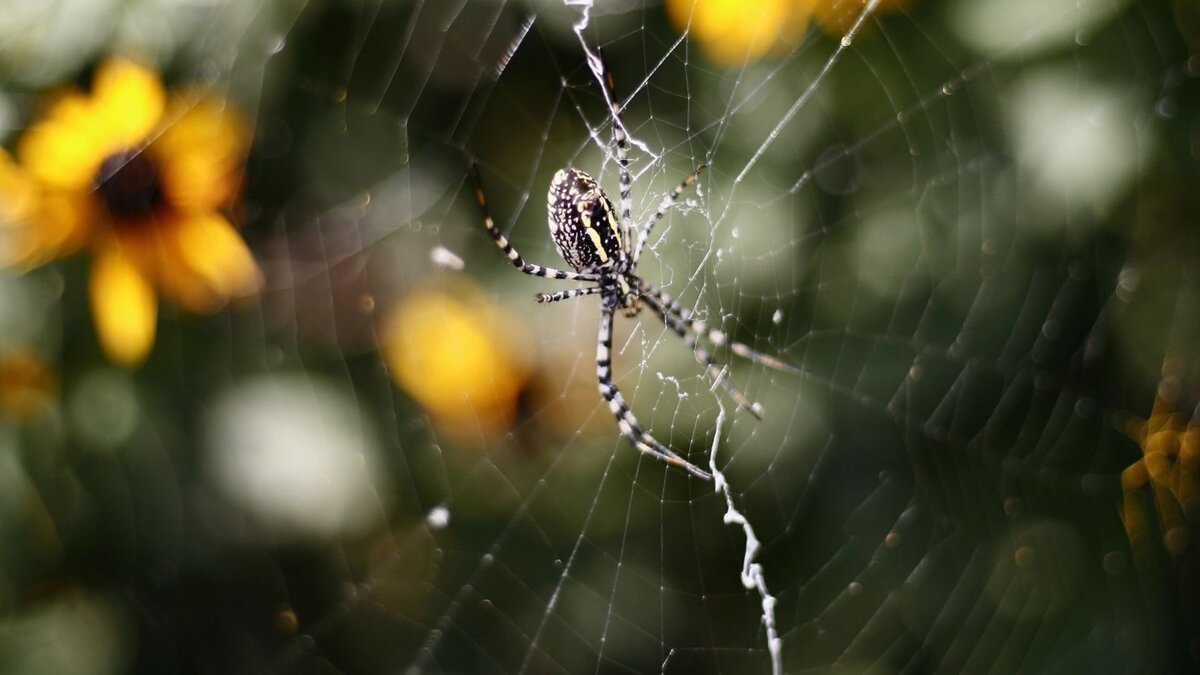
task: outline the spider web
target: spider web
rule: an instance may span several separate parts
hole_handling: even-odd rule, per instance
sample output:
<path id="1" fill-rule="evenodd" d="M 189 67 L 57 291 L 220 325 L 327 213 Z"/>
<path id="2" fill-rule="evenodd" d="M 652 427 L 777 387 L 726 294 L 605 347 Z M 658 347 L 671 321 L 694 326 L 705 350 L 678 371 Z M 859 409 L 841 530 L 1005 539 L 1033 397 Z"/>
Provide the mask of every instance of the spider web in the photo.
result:
<path id="1" fill-rule="evenodd" d="M 1183 5 L 1102 0 L 1019 4 L 914 2 L 905 14 L 857 2 L 847 21 L 757 59 L 714 66 L 698 33 L 673 26 L 657 3 L 318 1 L 258 5 L 228 36 L 208 35 L 227 51 L 193 68 L 252 112 L 256 142 L 248 170 L 246 233 L 269 279 L 260 306 L 237 310 L 207 329 L 184 322 L 159 338 L 183 363 L 152 390 L 194 392 L 178 413 L 197 440 L 174 452 L 166 432 L 116 471 L 134 517 L 117 531 L 157 542 L 138 558 L 110 561 L 117 587 L 132 598 L 139 668 L 243 672 L 850 672 L 1183 671 L 1196 667 L 1199 617 L 1194 588 L 1196 498 L 1182 499 L 1184 524 L 1174 529 L 1150 516 L 1146 540 L 1132 539 L 1121 475 L 1143 455 L 1132 429 L 1168 388 L 1185 419 L 1200 400 L 1196 237 L 1188 217 L 1195 171 L 1196 16 Z M 799 367 L 803 374 L 781 373 L 716 350 L 734 382 L 766 411 L 758 422 L 715 388 L 683 342 L 649 313 L 616 319 L 614 378 L 648 431 L 718 479 L 708 484 L 639 454 L 623 439 L 595 387 L 596 297 L 538 306 L 532 296 L 571 285 L 516 273 L 483 231 L 466 165 L 478 161 L 495 221 L 528 261 L 561 267 L 545 228 L 544 193 L 555 170 L 572 165 L 594 174 L 615 202 L 618 178 L 610 118 L 594 56 L 610 65 L 631 144 L 634 220 L 643 222 L 681 178 L 703 163 L 707 171 L 655 227 L 638 273 L 733 338 Z M 529 372 L 514 422 L 491 436 L 483 419 L 448 429 L 394 383 L 379 318 L 387 306 L 425 291 L 482 296 L 502 319 L 489 325 Z M 325 482 L 292 481 L 287 448 L 328 447 Z M 229 455 L 249 438 L 285 449 L 265 465 Z M 245 411 L 287 422 L 246 429 Z M 1134 489 L 1152 515 L 1163 502 Z"/>

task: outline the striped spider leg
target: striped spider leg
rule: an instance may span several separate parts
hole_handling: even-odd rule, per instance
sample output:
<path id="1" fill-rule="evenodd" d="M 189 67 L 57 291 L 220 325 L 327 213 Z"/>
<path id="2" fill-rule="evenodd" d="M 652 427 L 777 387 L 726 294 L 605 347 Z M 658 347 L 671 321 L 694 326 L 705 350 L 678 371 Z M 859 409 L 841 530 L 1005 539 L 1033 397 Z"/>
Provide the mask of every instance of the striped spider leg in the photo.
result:
<path id="1" fill-rule="evenodd" d="M 596 274 L 573 272 L 568 272 L 535 264 L 525 262 L 518 252 L 496 226 L 488 208 L 486 197 L 477 165 L 473 163 L 471 169 L 475 184 L 474 194 L 478 205 L 481 210 L 485 227 L 492 239 L 513 265 L 522 272 L 534 276 L 568 280 L 589 281 L 594 282 L 600 280 L 600 276 Z"/>
<path id="2" fill-rule="evenodd" d="M 685 470 L 693 475 L 706 480 L 711 480 L 712 475 L 689 462 L 660 442 L 644 430 L 624 400 L 620 392 L 612 380 L 611 356 L 612 344 L 612 333 L 615 307 L 611 306 L 609 302 L 603 302 L 597 347 L 597 373 L 600 395 L 606 400 L 622 434 L 640 451 L 666 463 Z"/>
<path id="3" fill-rule="evenodd" d="M 621 116 L 621 103 L 616 99 L 614 78 L 601 54 L 600 62 L 603 74 L 604 92 L 610 106 L 614 142 L 616 146 L 616 157 L 619 168 L 619 206 L 621 213 L 620 225 L 626 242 L 622 248 L 629 252 L 629 242 L 633 240 L 632 205 L 632 179 L 629 169 L 627 134 Z"/>
<path id="4" fill-rule="evenodd" d="M 706 167 L 705 165 L 700 165 L 670 192 L 665 195 L 655 213 L 637 233 L 637 240 L 632 250 L 632 267 L 635 272 L 641 255 L 647 243 L 653 227 L 662 219 L 669 208 L 675 203 L 685 190 L 697 180 Z"/>
<path id="5" fill-rule="evenodd" d="M 687 343 L 700 363 L 705 366 L 711 379 L 722 386 L 730 397 L 742 408 L 761 420 L 763 412 L 761 405 L 746 398 L 733 384 L 726 369 L 719 367 L 711 353 L 697 339 L 703 338 L 716 347 L 727 347 L 732 354 L 772 369 L 799 375 L 805 374 L 804 369 L 730 339 L 725 332 L 710 327 L 703 321 L 694 318 L 690 311 L 685 308 L 663 291 L 638 276 L 637 286 L 641 299 L 653 308 L 658 317 Z"/>
<path id="6" fill-rule="evenodd" d="M 706 167 L 702 164 L 669 193 L 664 196 L 657 210 L 641 229 L 635 232 L 632 217 L 632 179 L 629 169 L 627 133 L 621 117 L 622 106 L 615 96 L 615 85 L 613 77 L 605 61 L 601 59 L 603 79 L 612 117 L 613 136 L 616 147 L 616 157 L 619 168 L 619 205 L 621 216 L 620 224 L 625 234 L 625 247 L 631 259 L 630 272 L 636 272 L 638 262 L 653 228 L 664 216 L 667 211 L 688 187 L 694 183 Z"/>
<path id="7" fill-rule="evenodd" d="M 715 384 L 720 384 L 729 396 L 743 409 L 750 413 L 757 419 L 762 419 L 762 408 L 760 404 L 750 401 L 733 383 L 728 371 L 728 366 L 722 367 L 717 364 L 712 354 L 697 339 L 697 334 L 683 321 L 670 313 L 662 303 L 653 295 L 645 294 L 641 296 L 655 311 L 656 315 L 664 324 L 678 335 L 693 352 L 696 358 L 705 368 L 707 373 Z"/>
<path id="8" fill-rule="evenodd" d="M 715 346 L 727 346 L 732 354 L 772 369 L 799 375 L 807 374 L 804 369 L 775 357 L 753 349 L 742 343 L 730 340 L 727 334 L 717 329 L 710 328 L 704 321 L 695 319 L 689 311 L 660 289 L 638 277 L 638 288 L 642 297 L 650 302 L 659 310 L 663 310 L 677 319 L 689 331 L 707 340 Z"/>

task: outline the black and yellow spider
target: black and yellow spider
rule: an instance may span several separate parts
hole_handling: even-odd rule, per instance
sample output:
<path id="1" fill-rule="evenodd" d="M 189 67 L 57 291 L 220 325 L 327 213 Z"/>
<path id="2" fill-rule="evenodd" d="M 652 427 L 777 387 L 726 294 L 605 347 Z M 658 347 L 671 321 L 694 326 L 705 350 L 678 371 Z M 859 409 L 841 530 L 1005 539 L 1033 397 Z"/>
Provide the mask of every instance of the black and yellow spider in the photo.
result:
<path id="1" fill-rule="evenodd" d="M 620 117 L 620 106 L 615 99 L 611 74 L 604 68 L 604 78 L 610 98 L 617 160 L 620 168 L 620 198 L 621 216 L 618 222 L 606 193 L 590 175 L 573 167 L 561 170 L 554 175 L 548 195 L 549 227 L 558 252 L 575 271 L 569 272 L 526 262 L 495 225 L 490 214 L 477 167 L 472 166 L 476 195 L 487 231 L 514 266 L 526 274 L 595 284 L 536 296 L 538 303 L 548 303 L 596 294 L 601 295 L 601 314 L 597 347 L 597 373 L 600 395 L 607 401 L 623 435 L 640 451 L 710 481 L 712 475 L 687 461 L 646 432 L 635 417 L 612 380 L 611 358 L 614 311 L 621 309 L 632 318 L 646 303 L 666 326 L 682 337 L 715 382 L 719 382 L 736 403 L 759 419 L 761 406 L 746 399 L 697 338 L 704 338 L 717 347 L 727 346 L 734 354 L 772 368 L 799 373 L 799 368 L 728 339 L 727 334 L 707 326 L 658 288 L 635 274 L 639 259 L 654 226 L 687 187 L 696 181 L 704 166 L 689 175 L 663 199 L 653 216 L 636 233 L 632 219 L 631 178 L 628 168 L 627 136 Z"/>

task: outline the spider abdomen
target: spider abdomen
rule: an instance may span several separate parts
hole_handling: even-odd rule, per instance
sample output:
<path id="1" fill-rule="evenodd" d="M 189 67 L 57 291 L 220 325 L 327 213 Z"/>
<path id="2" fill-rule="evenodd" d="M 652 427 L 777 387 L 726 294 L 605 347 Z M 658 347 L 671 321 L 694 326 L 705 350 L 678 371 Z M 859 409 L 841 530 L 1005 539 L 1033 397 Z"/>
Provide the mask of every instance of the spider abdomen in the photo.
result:
<path id="1" fill-rule="evenodd" d="M 619 223 L 611 203 L 599 185 L 589 174 L 574 168 L 558 170 L 553 179 L 548 194 L 548 221 L 552 237 L 559 253 L 566 262 L 577 271 L 588 271 L 609 267 L 626 256 Z"/>

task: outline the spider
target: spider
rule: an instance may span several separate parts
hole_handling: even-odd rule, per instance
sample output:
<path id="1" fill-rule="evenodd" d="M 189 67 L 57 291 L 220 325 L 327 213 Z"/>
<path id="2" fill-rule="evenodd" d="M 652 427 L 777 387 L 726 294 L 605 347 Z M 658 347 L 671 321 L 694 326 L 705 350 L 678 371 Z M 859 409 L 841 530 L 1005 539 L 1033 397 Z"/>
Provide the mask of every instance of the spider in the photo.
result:
<path id="1" fill-rule="evenodd" d="M 725 369 L 717 365 L 711 352 L 697 339 L 702 337 L 716 347 L 726 346 L 733 354 L 774 369 L 800 374 L 797 367 L 729 339 L 726 333 L 709 327 L 656 286 L 637 275 L 637 264 L 654 226 L 687 188 L 695 183 L 705 167 L 701 165 L 663 198 L 657 210 L 642 227 L 635 229 L 631 214 L 632 204 L 627 137 L 620 115 L 620 106 L 613 95 L 614 84 L 610 71 L 601 65 L 611 107 L 617 161 L 620 168 L 620 220 L 605 192 L 590 175 L 576 168 L 561 169 L 554 175 L 548 194 L 548 224 L 558 253 L 576 271 L 565 271 L 526 262 L 496 226 L 490 214 L 477 165 L 472 164 L 476 200 L 481 210 L 486 231 L 512 264 L 524 274 L 593 284 L 582 287 L 535 295 L 538 303 L 549 303 L 598 294 L 602 297 L 596 360 L 599 391 L 615 417 L 620 431 L 637 450 L 708 481 L 713 476 L 691 463 L 646 432 L 632 412 L 612 379 L 611 359 L 614 313 L 619 309 L 632 318 L 647 305 L 664 324 L 683 339 L 715 383 L 719 383 L 738 406 L 760 419 L 762 412 L 760 404 L 750 402 L 732 383 Z"/>

